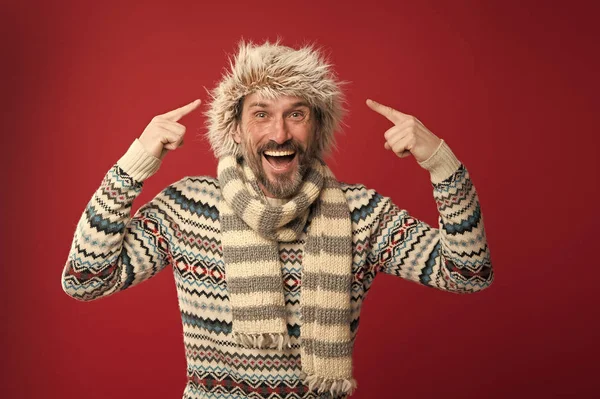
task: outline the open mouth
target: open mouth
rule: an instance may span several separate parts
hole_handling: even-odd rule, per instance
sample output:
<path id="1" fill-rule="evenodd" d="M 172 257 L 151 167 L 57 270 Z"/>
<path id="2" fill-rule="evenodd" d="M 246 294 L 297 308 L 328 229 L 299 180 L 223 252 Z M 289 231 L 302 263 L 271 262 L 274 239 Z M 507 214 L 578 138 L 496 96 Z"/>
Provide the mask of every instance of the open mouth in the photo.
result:
<path id="1" fill-rule="evenodd" d="M 286 150 L 284 151 L 264 151 L 263 156 L 272 167 L 277 170 L 282 170 L 287 168 L 292 163 L 296 156 L 296 152 L 291 150 Z"/>

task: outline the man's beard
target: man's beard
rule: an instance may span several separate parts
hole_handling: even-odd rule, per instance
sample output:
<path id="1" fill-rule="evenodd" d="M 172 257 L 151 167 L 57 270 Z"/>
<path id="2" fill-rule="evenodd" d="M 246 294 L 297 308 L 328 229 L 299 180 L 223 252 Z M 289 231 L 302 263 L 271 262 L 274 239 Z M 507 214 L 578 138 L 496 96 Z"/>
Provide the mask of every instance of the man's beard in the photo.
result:
<path id="1" fill-rule="evenodd" d="M 303 148 L 301 144 L 291 139 L 282 144 L 279 144 L 273 141 L 269 141 L 258 148 L 254 148 L 251 142 L 246 140 L 242 143 L 241 148 L 242 156 L 256 177 L 258 182 L 263 186 L 266 191 L 277 198 L 286 198 L 290 197 L 296 193 L 303 181 L 304 176 L 311 164 L 314 157 L 314 152 L 311 145 L 308 149 Z M 295 158 L 297 158 L 297 167 L 293 170 L 284 174 L 279 174 L 275 181 L 269 179 L 263 167 L 263 153 L 270 150 L 280 150 L 278 151 L 290 150 L 295 151 Z"/>

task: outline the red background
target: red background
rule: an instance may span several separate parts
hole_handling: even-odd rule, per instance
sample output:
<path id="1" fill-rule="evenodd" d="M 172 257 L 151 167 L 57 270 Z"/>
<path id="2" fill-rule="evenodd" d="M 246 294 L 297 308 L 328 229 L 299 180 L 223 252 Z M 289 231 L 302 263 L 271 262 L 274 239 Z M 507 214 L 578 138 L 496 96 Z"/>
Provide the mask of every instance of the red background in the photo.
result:
<path id="1" fill-rule="evenodd" d="M 185 359 L 175 287 L 170 269 L 136 288 L 96 302 L 80 303 L 64 295 L 59 280 L 78 218 L 105 173 L 154 116 L 198 98 L 209 100 L 204 88 L 213 89 L 240 37 L 258 41 L 280 37 L 287 46 L 315 41 L 329 52 L 341 78 L 351 82 L 347 87 L 350 115 L 330 165 L 341 181 L 365 183 L 431 225 L 437 221 L 428 175 L 412 158 L 399 159 L 382 147 L 389 122 L 363 105 L 368 96 L 417 117 L 448 144 L 467 167 L 479 193 L 496 276 L 493 287 L 476 295 L 453 295 L 380 274 L 365 303 L 355 353 L 356 376 L 360 386 L 354 398 L 452 398 L 591 397 L 596 384 L 595 363 L 598 358 L 598 257 L 597 253 L 598 145 L 598 10 L 575 1 L 551 6 L 529 1 L 366 2 L 359 4 L 324 2 L 230 2 L 174 1 L 158 3 L 45 2 L 3 5 L 3 109 L 1 309 L 2 366 L 0 395 L 4 398 L 180 398 L 185 384 Z M 183 119 L 188 128 L 186 146 L 167 157 L 159 173 L 148 181 L 135 209 L 166 185 L 187 175 L 215 175 L 216 163 L 202 134 L 205 130 L 202 111 Z"/>

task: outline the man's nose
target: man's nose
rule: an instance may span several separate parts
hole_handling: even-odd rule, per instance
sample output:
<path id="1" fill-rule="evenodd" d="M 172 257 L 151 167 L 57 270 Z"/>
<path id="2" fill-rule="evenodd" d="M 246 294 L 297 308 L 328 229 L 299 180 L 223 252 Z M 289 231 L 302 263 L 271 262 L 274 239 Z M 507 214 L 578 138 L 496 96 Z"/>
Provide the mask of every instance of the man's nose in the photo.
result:
<path id="1" fill-rule="evenodd" d="M 279 144 L 283 144 L 290 139 L 289 131 L 284 117 L 280 116 L 274 120 L 274 126 L 272 134 L 271 139 Z"/>

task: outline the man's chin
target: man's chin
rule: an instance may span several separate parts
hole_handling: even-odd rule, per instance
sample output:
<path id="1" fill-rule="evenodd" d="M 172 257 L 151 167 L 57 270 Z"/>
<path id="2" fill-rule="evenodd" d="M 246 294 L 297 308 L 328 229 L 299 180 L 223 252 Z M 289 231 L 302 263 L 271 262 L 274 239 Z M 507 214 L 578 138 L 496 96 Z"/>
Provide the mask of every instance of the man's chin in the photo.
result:
<path id="1" fill-rule="evenodd" d="M 267 196 L 278 198 L 289 198 L 297 193 L 302 183 L 303 178 L 300 171 L 299 158 L 296 156 L 287 167 L 277 167 L 270 164 L 264 156 L 259 156 L 261 157 L 254 160 L 257 161 L 260 159 L 260 163 L 254 163 L 255 167 L 251 167 L 257 177 L 261 187 Z"/>
<path id="2" fill-rule="evenodd" d="M 260 182 L 263 187 L 266 191 L 265 194 L 272 197 L 281 198 L 288 198 L 296 194 L 302 183 L 301 177 L 297 175 L 296 170 L 292 170 L 285 173 L 272 174 L 268 172 L 264 173 Z"/>
<path id="3" fill-rule="evenodd" d="M 301 182 L 293 182 L 291 177 L 284 177 L 280 176 L 277 178 L 267 178 L 269 182 L 265 182 L 263 185 L 267 192 L 266 194 L 279 198 L 287 198 L 297 193 Z"/>

